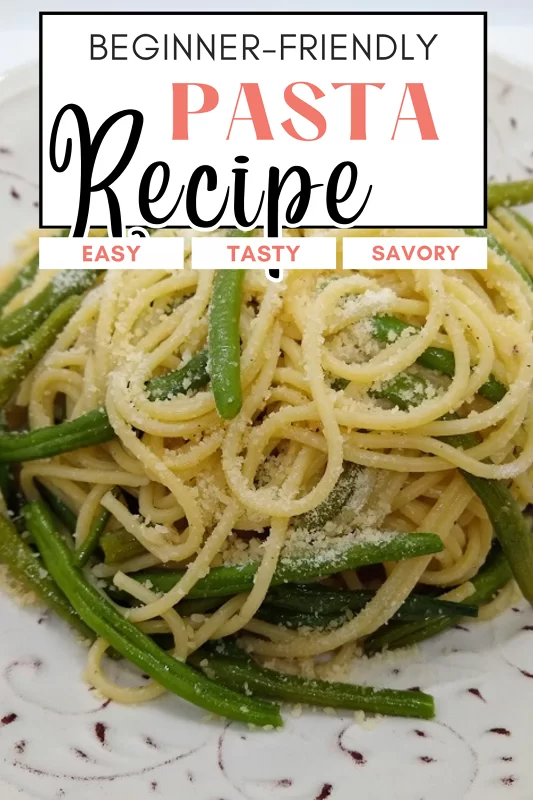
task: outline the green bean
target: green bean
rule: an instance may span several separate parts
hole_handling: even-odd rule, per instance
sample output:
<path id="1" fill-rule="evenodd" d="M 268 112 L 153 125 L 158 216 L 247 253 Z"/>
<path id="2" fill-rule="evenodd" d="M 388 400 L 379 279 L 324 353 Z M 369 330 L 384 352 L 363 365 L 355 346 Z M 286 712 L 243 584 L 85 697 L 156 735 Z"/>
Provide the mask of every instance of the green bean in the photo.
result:
<path id="1" fill-rule="evenodd" d="M 94 640 L 94 634 L 85 624 L 66 598 L 59 590 L 48 572 L 44 569 L 40 560 L 23 540 L 12 523 L 0 514 L 0 560 L 8 566 L 10 572 L 27 589 L 32 591 L 48 606 L 75 628 L 85 639 Z"/>
<path id="2" fill-rule="evenodd" d="M 511 210 L 510 214 L 511 213 L 516 220 L 520 224 L 528 231 L 531 236 L 533 236 L 533 223 L 528 219 L 524 216 L 518 212 Z"/>
<path id="3" fill-rule="evenodd" d="M 12 512 L 14 509 L 14 503 L 17 493 L 17 488 L 12 469 L 10 464 L 0 464 L 0 490 L 6 510 L 8 509 Z M 4 413 L 0 411 L 0 432 L 5 432 L 7 428 L 7 425 Z"/>
<path id="4" fill-rule="evenodd" d="M 384 689 L 318 680 L 310 680 L 295 676 L 280 673 L 268 668 L 261 667 L 249 657 L 228 655 L 223 645 L 217 644 L 207 650 L 200 650 L 189 656 L 189 661 L 201 669 L 214 680 L 218 681 L 235 690 L 243 690 L 256 695 L 281 701 L 327 707 L 357 710 L 385 715 L 431 719 L 435 714 L 433 696 L 420 692 Z"/>
<path id="5" fill-rule="evenodd" d="M 430 383 L 424 377 L 405 373 L 400 373 L 391 379 L 384 381 L 377 387 L 373 387 L 371 391 L 372 396 L 392 402 L 401 409 L 404 410 L 417 405 L 428 397 L 427 389 Z M 442 437 L 443 441 L 458 448 L 467 449 L 480 443 L 481 439 L 477 433 L 464 434 Z M 450 420 L 459 418 L 456 413 L 450 413 L 443 416 L 441 420 Z"/>
<path id="6" fill-rule="evenodd" d="M 154 642 L 120 614 L 111 603 L 88 582 L 74 563 L 73 556 L 55 529 L 53 521 L 46 507 L 41 503 L 32 503 L 25 507 L 25 518 L 49 572 L 83 620 L 97 635 L 103 638 L 117 651 L 167 690 L 211 712 L 236 720 L 254 724 L 278 726 L 282 724 L 278 707 L 237 693 L 215 684 L 188 666 L 160 649 Z"/>
<path id="7" fill-rule="evenodd" d="M 11 462 L 20 462 L 51 457 L 66 452 L 107 442 L 114 438 L 115 434 L 104 408 L 98 408 L 75 419 L 55 425 L 45 427 L 26 432 L 11 432 L 0 436 L 0 463 Z"/>
<path id="8" fill-rule="evenodd" d="M 169 399 L 179 394 L 184 394 L 190 391 L 196 392 L 204 387 L 209 381 L 209 375 L 207 371 L 208 353 L 205 349 L 194 356 L 181 368 L 152 379 L 145 384 L 149 400 L 164 400 Z"/>
<path id="9" fill-rule="evenodd" d="M 39 481 L 36 481 L 37 487 L 42 498 L 53 512 L 55 516 L 64 526 L 70 534 L 74 534 L 76 530 L 77 520 L 77 516 L 71 509 L 60 497 L 49 489 L 46 485 Z"/>
<path id="10" fill-rule="evenodd" d="M 510 566 L 503 552 L 498 544 L 492 550 L 487 559 L 484 566 L 476 576 L 471 579 L 474 589 L 474 593 L 467 598 L 468 602 L 479 606 L 491 601 L 499 590 L 511 580 L 513 576 Z"/>
<path id="11" fill-rule="evenodd" d="M 0 464 L 0 491 L 6 508 L 11 510 L 11 500 L 15 486 L 12 471 L 9 464 Z"/>
<path id="12" fill-rule="evenodd" d="M 441 347 L 428 347 L 417 360 L 420 365 L 450 377 L 455 375 L 455 358 L 453 352 Z M 375 338 L 384 343 L 390 342 L 391 332 L 396 339 L 407 329 L 419 330 L 419 326 L 408 324 L 397 318 L 389 315 L 380 315 L 372 318 L 372 328 Z M 492 375 L 488 379 L 478 390 L 478 394 L 493 403 L 499 402 L 504 396 L 507 388 Z"/>
<path id="13" fill-rule="evenodd" d="M 218 270 L 215 275 L 209 312 L 208 329 L 208 340 L 209 360 L 208 369 L 211 379 L 211 385 L 218 413 L 224 419 L 231 420 L 239 413 L 242 403 L 242 395 L 240 371 L 240 344 L 239 327 L 244 270 Z"/>
<path id="14" fill-rule="evenodd" d="M 224 598 L 210 598 L 185 599 L 179 603 L 179 612 L 181 616 L 189 616 L 193 614 L 203 614 L 217 608 L 224 602 Z"/>
<path id="15" fill-rule="evenodd" d="M 39 254 L 37 252 L 22 269 L 18 272 L 7 286 L 0 293 L 0 311 L 4 309 L 13 298 L 31 284 L 38 270 L 39 264 Z"/>
<path id="16" fill-rule="evenodd" d="M 75 552 L 74 557 L 74 561 L 77 566 L 81 567 L 85 565 L 98 546 L 103 532 L 110 518 L 111 514 L 107 509 L 102 507 L 94 519 L 87 536 Z"/>
<path id="17" fill-rule="evenodd" d="M 416 622 L 396 624 L 391 623 L 380 628 L 365 640 L 365 652 L 372 654 L 385 649 L 395 649 L 401 647 L 406 647 L 425 640 L 451 628 L 461 620 L 462 614 L 453 614 L 449 616 L 423 622 Z M 480 606 L 490 601 L 501 587 L 511 580 L 512 573 L 507 561 L 501 551 L 495 551 L 489 555 L 485 566 L 471 581 L 475 588 L 474 593 L 467 598 L 469 604 Z"/>
<path id="18" fill-rule="evenodd" d="M 50 316 L 27 339 L 17 346 L 14 350 L 0 358 L 0 408 L 6 404 L 19 386 L 21 381 L 27 376 L 52 345 L 73 314 L 78 310 L 81 300 L 78 296 L 74 296 L 67 299 L 51 312 Z"/>
<path id="19" fill-rule="evenodd" d="M 255 615 L 256 619 L 287 628 L 291 630 L 308 629 L 333 629 L 343 624 L 354 615 L 349 612 L 343 612 L 335 614 L 322 614 L 318 613 L 313 610 L 301 611 L 293 611 L 283 608 L 272 606 L 265 602 L 257 611 Z"/>
<path id="20" fill-rule="evenodd" d="M 327 523 L 338 515 L 354 493 L 358 479 L 364 468 L 359 465 L 349 462 L 344 462 L 342 471 L 334 487 L 326 499 L 315 508 L 291 519 L 291 527 L 298 529 L 303 529 L 313 532 L 321 530 Z"/>
<path id="21" fill-rule="evenodd" d="M 48 285 L 37 295 L 22 307 L 6 315 L 0 322 L 0 346 L 7 347 L 18 344 L 29 337 L 53 311 L 59 304 L 71 296 L 80 295 L 93 286 L 102 270 L 66 270 L 54 276 Z"/>
<path id="22" fill-rule="evenodd" d="M 406 410 L 412 407 L 416 407 L 429 397 L 428 392 L 429 382 L 423 377 L 413 374 L 402 372 L 389 379 L 382 381 L 378 384 L 376 384 L 369 390 L 369 394 L 373 397 L 390 401 L 399 408 Z"/>
<path id="23" fill-rule="evenodd" d="M 275 587 L 269 591 L 265 599 L 267 604 L 296 612 L 306 613 L 310 611 L 319 615 L 330 616 L 350 610 L 360 612 L 375 595 L 373 590 L 358 590 L 334 589 L 315 583 L 301 585 L 292 584 Z M 410 594 L 394 615 L 397 620 L 418 621 L 459 613 L 463 616 L 477 616 L 477 608 L 471 604 L 460 604 L 421 594 Z"/>
<path id="24" fill-rule="evenodd" d="M 487 205 L 489 210 L 496 207 L 501 206 L 509 207 L 510 206 L 525 205 L 533 202 L 533 180 L 523 180 L 519 181 L 511 181 L 503 183 L 489 183 L 487 189 Z"/>
<path id="25" fill-rule="evenodd" d="M 465 233 L 470 236 L 482 237 L 487 239 L 488 248 L 501 258 L 508 262 L 523 279 L 530 289 L 533 289 L 533 279 L 521 263 L 516 260 L 498 241 L 494 236 L 485 229 L 465 229 Z"/>
<path id="26" fill-rule="evenodd" d="M 460 470 L 465 480 L 481 501 L 492 524 L 494 532 L 500 543 L 514 577 L 525 598 L 533 605 L 533 533 L 529 530 L 517 501 L 503 482 L 485 479 L 472 475 L 464 470 Z"/>
<path id="27" fill-rule="evenodd" d="M 104 560 L 107 565 L 115 565 L 127 561 L 140 555 L 146 554 L 146 550 L 143 546 L 134 536 L 122 528 L 117 530 L 105 532 L 102 536 L 100 542 L 100 546 L 104 553 Z"/>
<path id="28" fill-rule="evenodd" d="M 461 620 L 459 616 L 431 620 L 424 622 L 396 623 L 392 622 L 380 628 L 366 639 L 364 643 L 364 653 L 370 656 L 385 650 L 392 650 L 410 646 L 433 637 L 440 633 L 450 629 Z"/>
<path id="29" fill-rule="evenodd" d="M 195 614 L 204 614 L 220 607 L 226 598 L 212 597 L 205 598 L 185 599 L 180 602 L 179 607 L 179 612 L 182 617 L 186 617 Z M 107 592 L 113 600 L 127 607 L 139 607 L 141 604 L 125 591 L 120 591 L 115 588 Z M 172 637 L 170 637 L 171 644 L 172 646 Z M 162 636 L 167 636 L 167 634 L 162 634 Z"/>
<path id="30" fill-rule="evenodd" d="M 264 603 L 258 610 L 255 615 L 258 619 L 275 625 L 279 625 L 291 629 L 333 629 L 340 626 L 353 617 L 352 610 L 346 610 L 332 614 L 321 614 L 314 610 L 300 611 L 294 611 Z M 395 613 L 391 619 L 397 621 L 415 621 L 419 624 L 421 620 L 429 621 L 447 618 L 451 612 L 441 609 L 439 614 L 432 615 L 428 605 L 420 604 L 420 609 L 412 613 Z M 478 615 L 478 607 L 471 605 L 449 603 L 455 615 L 474 617 Z M 365 608 L 362 603 L 360 609 Z"/>
<path id="31" fill-rule="evenodd" d="M 315 550 L 304 556 L 281 557 L 272 578 L 271 586 L 287 583 L 296 583 L 330 575 L 346 570 L 387 561 L 396 561 L 441 552 L 443 548 L 441 538 L 432 533 L 397 533 L 383 536 L 375 541 L 363 539 L 347 547 L 335 549 L 333 546 L 323 551 Z M 249 562 L 241 565 L 217 567 L 212 568 L 206 576 L 198 580 L 186 596 L 189 598 L 208 597 L 223 597 L 251 590 L 259 566 L 259 562 Z M 166 571 L 137 573 L 131 576 L 141 583 L 153 587 L 156 591 L 167 592 L 176 585 L 184 574 L 184 570 L 164 570 Z"/>

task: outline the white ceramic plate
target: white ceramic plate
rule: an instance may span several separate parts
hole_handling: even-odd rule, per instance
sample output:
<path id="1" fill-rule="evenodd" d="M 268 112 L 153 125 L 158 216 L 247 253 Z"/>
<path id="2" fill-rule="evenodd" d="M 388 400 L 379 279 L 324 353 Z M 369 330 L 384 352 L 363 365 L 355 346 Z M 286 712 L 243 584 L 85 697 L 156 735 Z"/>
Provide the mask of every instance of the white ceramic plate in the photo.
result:
<path id="1" fill-rule="evenodd" d="M 435 722 L 382 719 L 361 725 L 348 713 L 334 716 L 308 711 L 298 718 L 287 711 L 285 729 L 272 733 L 251 731 L 239 725 L 203 719 L 203 713 L 169 695 L 150 705 L 129 708 L 101 702 L 80 678 L 86 655 L 63 624 L 39 610 L 22 610 L 3 596 L 0 600 L 0 799 L 9 800 L 24 798 L 95 800 L 178 798 L 201 800 L 368 800 L 529 800 L 533 799 L 533 610 L 521 604 L 490 624 L 466 624 L 424 645 L 417 653 L 388 660 L 361 661 L 354 669 L 353 680 L 398 688 L 420 687 L 436 695 L 438 714 Z M 0 79 L 0 263 L 7 258 L 13 240 L 37 222 L 37 71 L 32 66 Z M 498 60 L 491 63 L 489 93 L 489 173 L 499 179 L 533 175 L 533 74 Z"/>

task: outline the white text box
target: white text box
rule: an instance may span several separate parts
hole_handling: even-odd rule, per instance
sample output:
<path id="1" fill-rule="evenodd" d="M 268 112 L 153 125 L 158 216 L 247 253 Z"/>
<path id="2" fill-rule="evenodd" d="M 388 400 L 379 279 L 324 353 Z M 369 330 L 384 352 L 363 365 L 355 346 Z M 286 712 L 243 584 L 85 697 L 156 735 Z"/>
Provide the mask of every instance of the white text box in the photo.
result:
<path id="1" fill-rule="evenodd" d="M 54 237 L 42 237 L 39 241 L 39 269 L 83 269 L 93 267 L 109 269 L 182 269 L 184 260 L 184 239 L 177 237 L 158 237 L 154 238 L 134 236 L 128 237 L 74 237 L 70 238 Z"/>
<path id="2" fill-rule="evenodd" d="M 336 239 L 324 237 L 291 237 L 249 238 L 243 237 L 200 237 L 192 239 L 192 269 L 310 269 L 336 269 Z"/>
<path id="3" fill-rule="evenodd" d="M 196 220 L 220 219 L 217 225 L 237 226 L 234 198 L 246 199 L 247 219 L 258 213 L 257 226 L 266 226 L 272 217 L 285 226 L 291 200 L 301 188 L 297 175 L 292 174 L 280 197 L 273 187 L 296 165 L 307 172 L 313 187 L 301 225 L 330 227 L 342 217 L 362 227 L 482 227 L 485 223 L 485 20 L 482 13 L 199 13 L 42 13 L 42 47 L 41 226 L 70 227 L 78 217 L 81 169 L 87 177 L 92 165 L 79 125 L 85 124 L 95 138 L 97 130 L 108 131 L 98 152 L 93 183 L 115 175 L 110 187 L 119 201 L 124 226 L 150 224 L 146 209 L 170 226 L 201 228 Z M 90 192 L 89 226 L 107 226 L 110 214 L 107 190 Z M 217 187 L 209 192 L 196 171 L 208 165 L 217 175 Z M 246 191 L 236 189 L 236 166 L 246 157 Z M 117 174 L 117 165 L 129 141 L 130 156 Z M 345 161 L 357 166 L 357 175 L 346 166 L 338 183 L 337 174 Z M 161 183 L 161 163 L 168 169 L 168 179 Z M 69 158 L 64 158 L 67 139 L 73 140 Z M 344 192 L 334 219 L 330 212 Z"/>
<path id="4" fill-rule="evenodd" d="M 487 269 L 487 240 L 483 237 L 382 237 L 356 237 L 343 239 L 343 269 Z"/>

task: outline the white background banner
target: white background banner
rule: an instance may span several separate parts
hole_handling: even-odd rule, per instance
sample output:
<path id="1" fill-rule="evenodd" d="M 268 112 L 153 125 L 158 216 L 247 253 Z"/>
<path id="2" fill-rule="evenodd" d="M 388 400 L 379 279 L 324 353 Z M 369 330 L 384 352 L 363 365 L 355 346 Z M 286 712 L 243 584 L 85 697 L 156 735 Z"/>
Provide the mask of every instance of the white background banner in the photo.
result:
<path id="1" fill-rule="evenodd" d="M 168 225 L 197 227 L 189 212 L 193 201 L 190 180 L 197 167 L 210 164 L 217 172 L 217 187 L 208 192 L 205 176 L 197 189 L 197 212 L 204 220 L 216 217 L 228 192 L 227 207 L 213 226 L 234 224 L 235 169 L 246 169 L 245 209 L 251 221 L 265 192 L 256 225 L 263 225 L 278 203 L 281 225 L 288 205 L 299 187 L 299 178 L 292 174 L 277 198 L 275 168 L 282 174 L 295 165 L 306 170 L 314 187 L 302 225 L 333 226 L 325 192 L 337 164 L 351 160 L 358 168 L 357 184 L 346 201 L 337 204 L 344 218 L 365 207 L 354 224 L 373 227 L 440 226 L 480 227 L 484 225 L 484 16 L 480 14 L 67 14 L 42 15 L 42 225 L 60 227 L 75 223 L 80 189 L 80 136 L 73 112 L 65 113 L 57 129 L 56 158 L 61 166 L 69 136 L 73 140 L 70 164 L 60 173 L 50 163 L 50 137 L 58 112 L 68 104 L 78 104 L 87 117 L 91 138 L 114 113 L 132 108 L 143 114 L 142 129 L 133 157 L 111 186 L 120 203 L 124 225 L 156 224 L 144 219 L 139 204 L 141 178 L 155 161 L 168 164 L 167 179 L 161 166 L 155 168 L 148 192 L 153 213 Z M 106 180 L 124 149 L 132 124 L 128 117 L 112 126 L 96 158 L 92 184 Z M 106 193 L 97 190 L 90 197 L 90 225 L 108 225 L 109 211 Z M 349 185 L 346 171 L 331 195 L 343 196 Z M 87 169 L 87 147 L 83 145 L 82 161 Z M 245 156 L 249 161 L 236 163 L 237 156 Z"/>

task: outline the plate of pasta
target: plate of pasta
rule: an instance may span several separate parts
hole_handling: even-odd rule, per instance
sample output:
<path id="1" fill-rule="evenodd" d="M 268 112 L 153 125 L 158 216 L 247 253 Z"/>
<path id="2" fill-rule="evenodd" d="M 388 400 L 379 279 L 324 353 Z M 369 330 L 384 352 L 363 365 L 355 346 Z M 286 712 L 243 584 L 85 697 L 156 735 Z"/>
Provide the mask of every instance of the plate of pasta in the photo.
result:
<path id="1" fill-rule="evenodd" d="M 0 82 L 0 227 L 4 268 L 0 272 L 0 579 L 0 787 L 2 797 L 102 799 L 192 796 L 201 800 L 337 800 L 394 796 L 400 800 L 532 797 L 530 704 L 533 700 L 533 404 L 533 180 L 533 78 L 529 72 L 494 59 L 489 69 L 489 228 L 452 234 L 487 237 L 487 270 L 363 270 L 287 272 L 282 282 L 270 282 L 261 270 L 42 271 L 38 269 L 38 238 L 67 232 L 37 230 L 37 85 L 33 68 Z M 184 236 L 190 253 L 188 232 L 162 229 L 153 236 Z M 331 231 L 331 237 L 362 236 L 366 231 Z M 313 236 L 313 230 L 290 230 L 287 236 Z"/>

